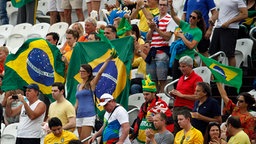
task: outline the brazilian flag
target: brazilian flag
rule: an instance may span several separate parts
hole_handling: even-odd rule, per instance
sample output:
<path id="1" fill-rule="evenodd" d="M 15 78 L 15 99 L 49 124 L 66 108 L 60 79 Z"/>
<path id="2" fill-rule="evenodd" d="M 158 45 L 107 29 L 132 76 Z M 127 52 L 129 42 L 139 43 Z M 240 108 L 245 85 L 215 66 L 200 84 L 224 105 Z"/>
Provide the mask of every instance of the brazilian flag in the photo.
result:
<path id="1" fill-rule="evenodd" d="M 103 73 L 96 87 L 95 93 L 97 98 L 100 98 L 101 94 L 108 93 L 113 95 L 116 101 L 126 108 L 128 107 L 128 100 L 130 85 L 130 75 L 131 65 L 133 57 L 133 43 L 134 39 L 130 36 L 110 41 L 115 48 L 118 54 L 118 57 L 109 62 L 108 66 Z M 83 80 L 81 80 L 79 72 L 81 64 L 85 64 L 85 63 L 89 64 L 93 69 L 93 75 L 95 75 L 100 68 L 104 62 L 110 55 L 112 46 L 108 43 L 103 41 L 99 41 L 95 42 L 77 42 L 75 47 L 74 47 L 72 55 L 68 69 L 67 80 L 67 92 L 68 90 L 67 98 L 71 103 L 75 104 L 76 99 L 75 95 L 77 90 L 77 85 Z M 98 107 L 98 110 L 103 110 L 103 107 Z"/>
<path id="2" fill-rule="evenodd" d="M 215 79 L 213 80 L 216 82 L 218 82 L 226 84 L 233 87 L 237 88 L 237 91 L 238 93 L 242 85 L 242 79 L 243 73 L 241 69 L 231 66 L 224 65 L 220 63 L 213 59 L 205 57 L 199 53 L 197 53 L 200 57 L 201 59 L 205 64 L 211 71 Z"/>
<path id="3" fill-rule="evenodd" d="M 64 75 L 65 64 L 61 59 L 62 55 L 57 47 L 49 43 L 45 39 L 37 38 L 34 39 L 30 39 L 25 42 L 24 43 L 15 54 L 9 54 L 6 59 L 5 66 L 5 73 L 3 81 L 2 89 L 5 91 L 20 89 L 22 90 L 24 85 L 25 86 L 29 84 L 34 83 L 39 85 L 40 90 L 44 95 L 48 95 L 52 101 L 51 92 L 51 85 L 55 82 L 65 82 Z"/>
<path id="4" fill-rule="evenodd" d="M 34 1 L 32 0 L 11 0 L 12 5 L 17 8 L 19 8 L 27 4 L 28 3 Z"/>

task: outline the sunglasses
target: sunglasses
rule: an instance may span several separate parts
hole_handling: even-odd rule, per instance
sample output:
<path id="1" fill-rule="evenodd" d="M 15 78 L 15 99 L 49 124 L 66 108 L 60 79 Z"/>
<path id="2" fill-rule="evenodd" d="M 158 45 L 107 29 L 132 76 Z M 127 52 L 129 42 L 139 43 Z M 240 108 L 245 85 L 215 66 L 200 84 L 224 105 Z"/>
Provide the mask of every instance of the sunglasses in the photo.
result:
<path id="1" fill-rule="evenodd" d="M 79 70 L 79 72 L 87 72 L 84 70 Z"/>
<path id="2" fill-rule="evenodd" d="M 197 17 L 190 15 L 189 18 L 191 18 L 195 20 L 196 18 L 197 20 Z"/>
<path id="3" fill-rule="evenodd" d="M 238 100 L 239 103 L 243 103 L 245 101 L 243 100 Z"/>
<path id="4" fill-rule="evenodd" d="M 105 98 L 98 100 L 101 102 L 105 102 L 106 99 L 111 99 L 109 98 Z"/>

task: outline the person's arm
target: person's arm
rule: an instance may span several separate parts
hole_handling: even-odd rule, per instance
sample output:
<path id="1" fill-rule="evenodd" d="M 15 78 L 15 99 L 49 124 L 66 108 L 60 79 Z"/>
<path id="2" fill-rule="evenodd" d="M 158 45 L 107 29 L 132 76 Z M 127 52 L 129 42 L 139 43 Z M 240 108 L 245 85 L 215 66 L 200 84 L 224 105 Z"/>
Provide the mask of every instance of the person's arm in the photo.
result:
<path id="1" fill-rule="evenodd" d="M 152 129 L 146 129 L 145 134 L 146 132 L 146 144 L 157 144 L 154 137 L 154 133 Z"/>
<path id="2" fill-rule="evenodd" d="M 180 19 L 175 12 L 173 6 L 173 0 L 169 0 L 170 8 L 170 12 L 171 16 L 175 22 L 179 27 L 180 24 Z"/>
<path id="3" fill-rule="evenodd" d="M 232 23 L 237 22 L 241 22 L 239 21 L 243 20 L 248 17 L 248 11 L 246 7 L 244 8 L 239 8 L 239 14 L 235 17 L 231 19 L 223 24 L 222 23 L 222 28 L 228 28 L 228 26 Z"/>
<path id="4" fill-rule="evenodd" d="M 150 11 L 147 10 L 149 9 L 146 9 L 144 0 L 137 0 L 138 9 L 139 8 L 140 8 L 148 21 L 152 21 L 153 20 L 153 16 L 150 12 Z"/>
<path id="5" fill-rule="evenodd" d="M 130 14 L 130 19 L 134 19 L 138 18 L 138 13 L 140 9 L 138 6 L 138 4 L 137 4 L 135 9 L 133 9 L 131 15 Z"/>
<path id="6" fill-rule="evenodd" d="M 68 130 L 76 127 L 76 117 L 69 117 L 68 119 L 68 123 L 62 126 L 64 127 L 61 127 L 65 130 Z"/>
<path id="7" fill-rule="evenodd" d="M 127 123 L 124 123 L 121 125 L 122 129 L 122 134 L 119 138 L 118 142 L 115 144 L 123 144 L 126 138 L 128 137 L 130 128 L 129 122 L 125 122 Z"/>
<path id="8" fill-rule="evenodd" d="M 181 19 L 185 21 L 186 19 L 186 15 L 185 11 L 182 15 Z"/>
<path id="9" fill-rule="evenodd" d="M 182 32 L 178 32 L 180 33 L 177 33 L 177 37 L 180 37 L 184 43 L 189 49 L 193 49 L 198 43 L 198 41 L 194 40 L 190 41 L 186 38 Z"/>
<path id="10" fill-rule="evenodd" d="M 216 20 L 216 18 L 218 14 L 217 10 L 216 9 L 212 9 L 211 12 L 212 15 L 210 19 L 209 20 L 209 26 L 204 36 L 206 38 L 204 39 L 209 39 L 212 33 L 213 28 Z"/>
<path id="11" fill-rule="evenodd" d="M 17 107 L 13 109 L 12 110 L 11 105 L 14 100 L 13 98 L 12 100 L 12 96 L 9 96 L 7 99 L 6 107 L 4 108 L 6 108 L 5 111 L 7 117 L 12 117 L 17 115 L 20 114 L 22 106 L 23 105 L 20 105 Z"/>
<path id="12" fill-rule="evenodd" d="M 89 139 L 88 143 L 90 144 L 95 141 L 96 138 L 102 135 L 102 133 L 106 125 L 105 122 L 98 132 L 93 135 L 91 139 Z"/>
<path id="13" fill-rule="evenodd" d="M 154 29 L 158 32 L 160 36 L 164 38 L 164 40 L 168 41 L 168 39 L 169 41 L 171 37 L 173 33 L 174 32 L 164 32 L 162 31 L 157 27 Z"/>
<path id="14" fill-rule="evenodd" d="M 91 89 L 94 90 L 95 90 L 95 88 L 102 74 L 106 68 L 108 64 L 111 60 L 113 58 L 111 54 L 106 60 L 99 70 L 97 74 L 90 83 L 91 85 Z"/>
<path id="15" fill-rule="evenodd" d="M 174 90 L 170 91 L 170 95 L 178 96 L 179 97 L 189 100 L 194 100 L 192 101 L 196 100 L 195 95 L 193 94 L 189 95 L 191 94 L 183 94 L 177 90 L 176 89 L 172 89 Z"/>
<path id="16" fill-rule="evenodd" d="M 37 108 L 36 106 L 35 110 L 32 110 L 29 106 L 25 101 L 22 95 L 20 94 L 18 94 L 19 100 L 23 103 L 26 113 L 31 120 L 33 120 L 37 118 L 43 114 L 46 110 L 46 104 L 45 106 L 44 102 L 42 102 L 38 103 Z M 22 100 L 21 98 L 22 96 Z"/>
<path id="17" fill-rule="evenodd" d="M 219 92 L 221 96 L 221 97 L 223 100 L 226 105 L 229 101 L 229 99 L 225 90 L 221 83 L 217 82 L 216 84 Z"/>

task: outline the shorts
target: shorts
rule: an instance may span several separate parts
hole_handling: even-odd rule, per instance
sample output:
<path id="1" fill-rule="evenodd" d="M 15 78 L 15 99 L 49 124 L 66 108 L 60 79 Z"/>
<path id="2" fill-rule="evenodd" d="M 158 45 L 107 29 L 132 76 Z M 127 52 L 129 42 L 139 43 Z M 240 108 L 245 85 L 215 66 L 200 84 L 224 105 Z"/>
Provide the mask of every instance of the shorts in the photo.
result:
<path id="1" fill-rule="evenodd" d="M 100 2 L 102 0 L 86 0 L 87 3 L 93 1 L 99 1 Z"/>
<path id="2" fill-rule="evenodd" d="M 65 11 L 61 8 L 62 0 L 48 0 L 48 11 L 51 12 L 56 11 L 61 12 Z"/>
<path id="3" fill-rule="evenodd" d="M 62 0 L 62 8 L 65 9 L 82 9 L 83 4 L 83 0 Z"/>
<path id="4" fill-rule="evenodd" d="M 206 39 L 203 37 L 200 41 L 197 46 L 197 48 L 200 53 L 204 53 L 207 52 L 210 45 L 210 39 Z"/>
<path id="5" fill-rule="evenodd" d="M 76 118 L 76 127 L 89 126 L 90 126 L 94 127 L 95 123 L 96 116 L 92 116 L 92 117 Z"/>
<path id="6" fill-rule="evenodd" d="M 238 37 L 238 29 L 234 29 L 226 28 L 228 29 L 220 28 L 215 28 L 213 34 L 212 39 L 209 50 L 209 54 L 212 55 L 220 51 L 223 51 L 226 55 L 228 58 L 233 57 L 234 57 L 235 53 L 236 42 Z"/>
<path id="7" fill-rule="evenodd" d="M 152 59 L 151 63 L 146 65 L 146 70 L 147 74 L 150 74 L 153 81 L 166 80 L 167 80 L 167 77 L 169 65 L 169 56 L 165 53 L 161 53 L 163 54 L 157 54 L 155 59 Z"/>

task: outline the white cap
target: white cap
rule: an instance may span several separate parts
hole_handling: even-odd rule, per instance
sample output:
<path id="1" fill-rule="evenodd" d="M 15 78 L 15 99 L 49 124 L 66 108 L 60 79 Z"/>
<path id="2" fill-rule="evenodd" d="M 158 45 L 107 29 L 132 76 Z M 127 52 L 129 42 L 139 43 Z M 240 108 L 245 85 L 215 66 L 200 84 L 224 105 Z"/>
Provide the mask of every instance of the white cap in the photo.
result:
<path id="1" fill-rule="evenodd" d="M 114 99 L 113 96 L 107 93 L 105 93 L 100 97 L 100 101 L 99 105 L 101 106 L 105 106 L 110 100 Z"/>

